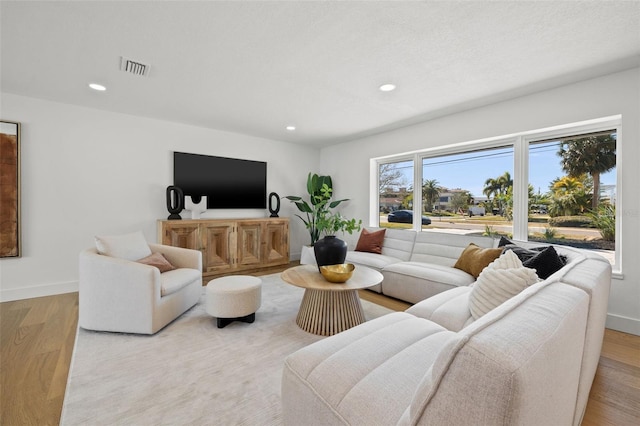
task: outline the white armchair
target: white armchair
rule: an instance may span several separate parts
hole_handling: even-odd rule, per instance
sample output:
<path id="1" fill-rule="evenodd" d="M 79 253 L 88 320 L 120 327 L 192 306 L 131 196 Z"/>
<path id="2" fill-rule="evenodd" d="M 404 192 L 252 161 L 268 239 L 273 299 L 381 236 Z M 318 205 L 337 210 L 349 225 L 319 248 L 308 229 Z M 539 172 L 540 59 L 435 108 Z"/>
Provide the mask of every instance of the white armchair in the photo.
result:
<path id="1" fill-rule="evenodd" d="M 79 258 L 79 327 L 92 330 L 147 334 L 154 334 L 197 303 L 202 293 L 202 255 L 200 251 L 156 244 L 149 244 L 150 251 L 162 253 L 177 269 L 161 273 L 158 268 L 133 261 L 101 254 L 94 248 L 81 251 Z"/>

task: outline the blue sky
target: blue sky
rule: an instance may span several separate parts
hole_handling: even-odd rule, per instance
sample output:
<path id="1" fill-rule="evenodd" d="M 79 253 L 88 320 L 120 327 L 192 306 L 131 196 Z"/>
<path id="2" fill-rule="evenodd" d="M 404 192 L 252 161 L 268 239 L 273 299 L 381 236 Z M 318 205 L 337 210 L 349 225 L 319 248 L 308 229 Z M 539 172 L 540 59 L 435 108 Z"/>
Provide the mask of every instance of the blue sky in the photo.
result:
<path id="1" fill-rule="evenodd" d="M 496 178 L 507 171 L 513 176 L 513 148 L 503 148 L 479 151 L 470 153 L 450 155 L 427 159 L 423 163 L 423 179 L 436 179 L 440 185 L 450 189 L 459 188 L 469 190 L 473 196 L 481 196 L 485 181 L 489 178 Z M 565 175 L 560 166 L 560 159 L 557 155 L 558 145 L 557 141 L 531 145 L 530 152 L 529 182 L 534 186 L 534 191 L 544 193 L 549 190 L 549 183 L 554 179 Z M 413 177 L 412 161 L 399 163 L 399 167 L 402 171 L 409 187 Z M 601 176 L 602 185 L 616 185 L 616 174 L 615 169 Z"/>

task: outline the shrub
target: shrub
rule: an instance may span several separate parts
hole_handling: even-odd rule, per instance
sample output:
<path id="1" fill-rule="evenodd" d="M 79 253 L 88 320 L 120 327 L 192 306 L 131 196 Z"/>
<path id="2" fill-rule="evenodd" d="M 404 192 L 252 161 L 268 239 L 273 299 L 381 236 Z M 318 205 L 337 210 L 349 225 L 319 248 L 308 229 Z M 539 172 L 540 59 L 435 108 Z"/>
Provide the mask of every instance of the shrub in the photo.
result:
<path id="1" fill-rule="evenodd" d="M 489 225 L 485 225 L 485 230 L 483 234 L 482 235 L 484 236 L 495 237 L 499 236 L 499 233 L 493 229 L 493 227 Z"/>
<path id="2" fill-rule="evenodd" d="M 591 218 L 587 216 L 558 216 L 556 217 L 549 218 L 548 222 L 550 226 L 557 227 L 580 227 L 585 228 L 594 227 L 593 223 Z"/>
<path id="3" fill-rule="evenodd" d="M 556 235 L 556 231 L 554 228 L 550 227 L 545 227 L 545 229 L 543 235 L 545 239 L 545 240 L 550 241 L 554 239 Z"/>
<path id="4" fill-rule="evenodd" d="M 588 213 L 588 215 L 595 227 L 598 228 L 602 237 L 606 241 L 615 241 L 615 206 L 608 204 L 600 204 L 597 213 Z"/>

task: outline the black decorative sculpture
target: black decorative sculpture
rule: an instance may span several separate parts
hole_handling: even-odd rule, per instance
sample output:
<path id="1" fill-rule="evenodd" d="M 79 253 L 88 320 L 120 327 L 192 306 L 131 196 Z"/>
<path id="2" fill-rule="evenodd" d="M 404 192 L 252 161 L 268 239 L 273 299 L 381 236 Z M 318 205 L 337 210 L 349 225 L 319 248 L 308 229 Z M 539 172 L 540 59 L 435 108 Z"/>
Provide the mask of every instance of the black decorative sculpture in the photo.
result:
<path id="1" fill-rule="evenodd" d="M 169 220 L 181 220 L 181 216 L 178 214 L 184 209 L 184 196 L 182 191 L 179 187 L 175 186 L 168 186 L 166 190 L 166 201 L 167 209 L 170 214 L 168 217 Z"/>
<path id="2" fill-rule="evenodd" d="M 280 198 L 277 193 L 273 192 L 272 191 L 269 195 L 269 212 L 271 213 L 270 217 L 279 217 L 278 213 L 280 209 Z M 276 207 L 275 205 L 275 209 L 272 204 L 273 197 L 275 197 Z"/>

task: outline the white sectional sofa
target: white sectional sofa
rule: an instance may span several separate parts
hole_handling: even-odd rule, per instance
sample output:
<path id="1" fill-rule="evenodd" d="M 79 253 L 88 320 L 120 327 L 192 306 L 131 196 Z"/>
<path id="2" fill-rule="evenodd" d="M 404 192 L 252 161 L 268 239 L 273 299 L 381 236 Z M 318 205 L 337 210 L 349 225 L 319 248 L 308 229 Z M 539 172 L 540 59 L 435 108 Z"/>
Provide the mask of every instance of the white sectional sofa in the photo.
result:
<path id="1" fill-rule="evenodd" d="M 456 286 L 412 306 L 408 311 L 389 314 L 313 344 L 294 353 L 285 360 L 282 383 L 283 420 L 286 425 L 516 425 L 579 425 L 582 420 L 601 351 L 611 278 L 611 265 L 600 256 L 568 248 L 556 247 L 559 254 L 567 257 L 566 265 L 545 280 L 534 284 L 474 321 L 469 308 L 469 297 L 472 287 Z"/>
<path id="2" fill-rule="evenodd" d="M 466 287 L 475 281 L 475 277 L 459 269 L 453 267 L 465 248 L 472 242 L 482 248 L 497 247 L 498 240 L 488 237 L 451 234 L 434 231 L 425 231 L 418 233 L 412 230 L 386 229 L 381 254 L 353 251 L 348 251 L 346 261 L 358 265 L 368 266 L 381 272 L 385 278 L 382 283 L 369 289 L 383 294 L 412 303 L 416 303 L 441 292 L 462 286 Z M 367 228 L 372 233 L 382 228 Z"/>

